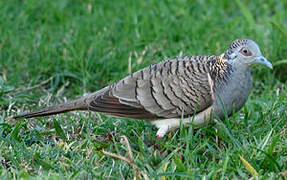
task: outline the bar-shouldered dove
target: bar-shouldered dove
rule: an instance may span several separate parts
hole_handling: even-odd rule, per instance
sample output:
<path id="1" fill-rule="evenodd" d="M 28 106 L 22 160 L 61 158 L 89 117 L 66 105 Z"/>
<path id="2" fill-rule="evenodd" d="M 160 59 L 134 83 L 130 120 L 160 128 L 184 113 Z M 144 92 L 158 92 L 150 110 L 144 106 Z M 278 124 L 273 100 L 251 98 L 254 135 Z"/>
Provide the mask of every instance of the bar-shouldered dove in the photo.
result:
<path id="1" fill-rule="evenodd" d="M 130 118 L 147 120 L 158 128 L 156 135 L 159 138 L 163 137 L 168 131 L 178 128 L 182 122 L 185 126 L 190 122 L 197 125 L 204 125 L 215 117 L 223 118 L 226 112 L 229 116 L 234 112 L 238 111 L 245 103 L 250 92 L 251 84 L 251 78 L 250 67 L 254 64 L 263 64 L 272 69 L 272 64 L 263 56 L 257 44 L 253 40 L 243 39 L 239 40 L 235 40 L 223 54 L 219 56 L 212 55 L 202 56 L 190 56 L 179 58 L 166 60 L 150 66 L 136 72 L 111 85 L 91 94 L 66 103 L 14 116 L 13 118 L 27 118 L 51 115 L 76 110 L 88 110 L 100 112 L 111 115 Z"/>

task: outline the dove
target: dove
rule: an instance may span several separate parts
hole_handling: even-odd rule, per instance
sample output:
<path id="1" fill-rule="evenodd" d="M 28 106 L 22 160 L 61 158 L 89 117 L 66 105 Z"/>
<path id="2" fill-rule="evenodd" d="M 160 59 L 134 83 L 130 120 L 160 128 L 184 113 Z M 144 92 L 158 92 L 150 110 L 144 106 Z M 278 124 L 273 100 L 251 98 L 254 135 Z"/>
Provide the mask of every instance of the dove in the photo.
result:
<path id="1" fill-rule="evenodd" d="M 13 117 L 14 119 L 21 118 L 29 118 L 57 114 L 77 110 L 86 110 L 99 112 L 114 116 L 136 119 L 145 120 L 156 126 L 158 129 L 156 134 L 157 138 L 162 138 L 167 132 L 179 128 L 182 123 L 185 126 L 192 124 L 200 126 L 208 124 L 215 118 L 224 118 L 225 114 L 229 116 L 238 111 L 243 107 L 249 96 L 252 84 L 251 67 L 256 64 L 262 64 L 272 69 L 272 64 L 262 54 L 257 44 L 253 40 L 247 39 L 239 39 L 232 42 L 225 52 L 218 56 L 214 55 L 180 57 L 172 59 L 168 59 L 149 66 L 131 74 L 116 82 L 95 92 L 72 101 L 38 110 L 17 115 Z"/>

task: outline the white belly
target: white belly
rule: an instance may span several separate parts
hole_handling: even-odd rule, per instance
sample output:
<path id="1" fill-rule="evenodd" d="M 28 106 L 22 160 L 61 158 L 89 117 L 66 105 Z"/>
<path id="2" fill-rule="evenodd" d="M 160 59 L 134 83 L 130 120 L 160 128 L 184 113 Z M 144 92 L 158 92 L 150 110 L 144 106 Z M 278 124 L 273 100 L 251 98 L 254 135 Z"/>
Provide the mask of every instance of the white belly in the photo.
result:
<path id="1" fill-rule="evenodd" d="M 164 136 L 168 131 L 176 129 L 180 127 L 181 123 L 185 126 L 186 126 L 189 124 L 199 125 L 198 126 L 204 125 L 211 121 L 212 119 L 211 114 L 212 116 L 212 106 L 192 117 L 186 118 L 181 119 L 181 118 L 162 119 L 151 121 L 151 124 L 155 125 L 158 129 L 156 136 L 160 138 Z"/>

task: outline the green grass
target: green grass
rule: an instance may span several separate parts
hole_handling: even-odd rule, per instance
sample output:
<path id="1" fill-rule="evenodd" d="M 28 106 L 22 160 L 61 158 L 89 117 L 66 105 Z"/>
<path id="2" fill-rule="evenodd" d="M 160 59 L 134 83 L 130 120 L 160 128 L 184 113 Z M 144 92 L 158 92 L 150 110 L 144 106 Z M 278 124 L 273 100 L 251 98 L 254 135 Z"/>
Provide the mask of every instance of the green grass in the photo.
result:
<path id="1" fill-rule="evenodd" d="M 70 178 L 82 179 L 131 178 L 135 175 L 131 164 L 104 154 L 102 150 L 125 156 L 128 150 L 119 140 L 122 135 L 127 136 L 131 145 L 135 164 L 140 172 L 146 173 L 149 178 L 187 179 L 192 178 L 225 179 L 236 178 L 247 179 L 257 174 L 261 179 L 272 178 L 287 178 L 287 107 L 286 78 L 287 66 L 286 62 L 287 52 L 287 1 L 275 0 L 265 2 L 259 1 L 219 1 L 203 0 L 198 2 L 185 0 L 174 1 L 142 0 L 111 1 L 41 0 L 5 0 L 0 2 L 0 164 L 0 179 L 20 178 L 24 179 L 35 178 L 55 179 Z M 15 121 L 7 118 L 20 112 L 63 102 L 97 90 L 141 68 L 169 57 L 175 57 L 179 55 L 220 54 L 226 49 L 229 43 L 238 38 L 249 38 L 258 42 L 265 57 L 277 64 L 272 72 L 263 66 L 255 66 L 252 71 L 254 81 L 251 95 L 243 109 L 227 119 L 199 129 L 183 128 L 173 132 L 160 141 L 155 139 L 156 128 L 145 122 L 119 118 L 91 112 L 75 112 L 49 117 Z"/>

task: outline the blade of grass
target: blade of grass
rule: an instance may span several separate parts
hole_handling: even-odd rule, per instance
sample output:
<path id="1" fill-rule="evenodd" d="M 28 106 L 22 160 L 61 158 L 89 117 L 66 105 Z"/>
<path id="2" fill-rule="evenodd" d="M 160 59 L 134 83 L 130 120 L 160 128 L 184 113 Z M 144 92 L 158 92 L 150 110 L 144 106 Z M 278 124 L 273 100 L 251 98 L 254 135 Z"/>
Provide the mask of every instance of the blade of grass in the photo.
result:
<path id="1" fill-rule="evenodd" d="M 274 67 L 279 65 L 286 64 L 287 64 L 287 59 L 284 59 L 282 60 L 277 61 L 274 63 L 273 64 Z"/>
<path id="2" fill-rule="evenodd" d="M 241 146 L 239 141 L 234 137 L 230 131 L 225 125 L 225 124 L 217 120 L 215 120 L 216 123 L 220 125 L 222 132 L 225 132 L 227 136 L 231 139 L 231 141 L 235 146 L 238 150 L 241 149 Z"/>
<path id="3" fill-rule="evenodd" d="M 245 5 L 241 0 L 237 0 L 235 1 L 237 5 L 238 5 L 241 10 L 243 14 L 243 15 L 248 23 L 252 28 L 255 27 L 255 21 L 253 16 L 251 12 Z"/>
<path id="4" fill-rule="evenodd" d="M 187 170 L 182 161 L 178 156 L 175 156 L 174 158 L 177 170 L 177 171 L 181 172 L 185 172 Z"/>
<path id="5" fill-rule="evenodd" d="M 240 159 L 245 167 L 247 171 L 248 170 L 253 176 L 258 176 L 258 173 L 252 165 L 246 160 L 241 156 L 239 154 Z"/>
<path id="6" fill-rule="evenodd" d="M 181 146 L 177 148 L 173 151 L 164 159 L 162 161 L 158 166 L 160 169 L 169 159 L 170 161 L 170 159 L 181 147 Z"/>
<path id="7" fill-rule="evenodd" d="M 21 128 L 21 124 L 20 123 L 16 125 L 13 129 L 10 136 L 11 139 L 19 140 L 18 136 L 20 128 Z"/>
<path id="8" fill-rule="evenodd" d="M 35 156 L 34 156 L 37 163 L 38 163 L 45 169 L 49 170 L 53 168 L 53 166 L 43 160 L 41 159 L 43 158 L 41 158 L 39 153 L 35 153 Z"/>
<path id="9" fill-rule="evenodd" d="M 259 144 L 258 149 L 263 150 L 269 141 L 273 132 L 273 129 L 271 129 L 271 131 L 264 137 L 263 141 Z M 260 153 L 257 153 L 256 156 L 257 158 Z"/>
<path id="10" fill-rule="evenodd" d="M 281 34 L 284 35 L 287 39 L 287 30 L 284 29 L 282 25 L 279 24 L 273 20 L 269 22 L 273 25 L 273 26 L 279 30 L 279 32 L 283 33 Z"/>
<path id="11" fill-rule="evenodd" d="M 183 172 L 164 172 L 166 173 L 161 173 L 152 175 L 150 176 L 151 178 L 164 177 L 168 176 L 175 177 L 187 177 L 192 178 L 190 177 L 196 178 L 200 178 L 200 176 L 189 173 Z"/>
<path id="12" fill-rule="evenodd" d="M 57 121 L 57 120 L 54 119 L 53 122 L 53 124 L 57 134 L 58 135 L 65 141 L 67 140 L 66 136 L 63 130 L 60 125 Z"/>
<path id="13" fill-rule="evenodd" d="M 265 155 L 267 155 L 265 156 L 269 159 L 275 164 L 279 171 L 280 173 L 282 170 L 282 168 L 276 160 L 269 154 L 262 150 L 255 147 L 253 148 L 261 152 Z"/>

